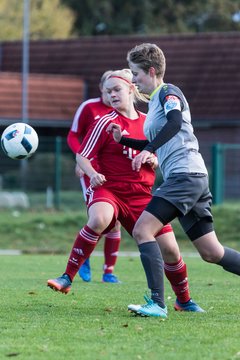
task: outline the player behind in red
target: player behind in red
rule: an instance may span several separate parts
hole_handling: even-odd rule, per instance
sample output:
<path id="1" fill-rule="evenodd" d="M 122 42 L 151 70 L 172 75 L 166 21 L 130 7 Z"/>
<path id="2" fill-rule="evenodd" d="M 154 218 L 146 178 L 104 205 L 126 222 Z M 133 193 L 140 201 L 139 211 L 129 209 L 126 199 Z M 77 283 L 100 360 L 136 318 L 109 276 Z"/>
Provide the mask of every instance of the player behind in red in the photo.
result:
<path id="1" fill-rule="evenodd" d="M 101 78 L 99 86 L 101 94 L 101 97 L 90 99 L 82 103 L 79 107 L 76 112 L 70 129 L 67 138 L 68 145 L 75 154 L 79 151 L 82 142 L 93 122 L 99 119 L 104 115 L 108 113 L 112 110 L 109 103 L 105 92 L 103 86 L 105 79 L 110 75 L 112 71 L 106 71 Z M 104 251 L 105 263 L 104 261 L 102 281 L 110 283 L 119 283 L 117 276 L 113 274 L 114 267 L 116 263 L 121 239 L 121 227 L 119 222 L 117 221 L 114 228 L 105 235 Z M 90 185 L 88 176 L 84 174 L 84 173 L 77 163 L 76 165 L 75 172 L 80 179 L 80 183 L 82 188 L 82 193 L 86 202 L 86 190 Z M 83 280 L 87 282 L 91 281 L 91 270 L 89 257 L 87 258 L 80 268 L 79 271 L 79 275 Z M 97 170 L 97 156 L 93 159 L 91 159 L 92 165 Z"/>
<path id="2" fill-rule="evenodd" d="M 111 122 L 118 123 L 124 131 L 125 136 L 141 139 L 143 135 L 143 124 L 145 120 L 145 115 L 135 109 L 134 101 L 140 95 L 131 80 L 132 76 L 129 70 L 114 71 L 108 78 L 104 84 L 106 88 L 111 105 L 116 109 L 104 116 L 93 125 L 84 139 L 77 155 L 77 161 L 89 178 L 91 185 L 87 191 L 88 215 L 88 222 L 80 231 L 73 245 L 64 274 L 58 278 L 48 280 L 48 286 L 57 291 L 69 293 L 72 282 L 79 268 L 85 260 L 91 254 L 102 234 L 110 230 L 118 218 L 127 231 L 131 234 L 135 223 L 145 207 L 152 198 L 151 192 L 155 177 L 153 167 L 157 165 L 155 156 L 151 155 L 138 173 L 132 170 L 132 159 L 140 152 L 114 142 L 112 135 L 107 133 L 108 126 Z M 167 276 L 177 297 L 178 303 L 185 304 L 190 301 L 196 308 L 182 307 L 181 310 L 190 311 L 204 311 L 191 300 L 189 290 L 186 266 L 181 257 L 179 250 L 171 225 L 167 224 L 156 236 L 157 240 L 161 239 L 162 243 L 171 243 L 171 250 L 168 255 L 174 265 L 170 267 Z M 163 263 L 160 250 L 157 241 L 152 241 L 151 248 L 152 253 L 145 251 L 145 245 L 139 244 L 141 260 L 146 274 L 148 285 L 151 291 L 151 301 L 157 304 L 154 316 L 167 318 L 167 310 L 164 300 L 164 281 Z M 98 155 L 98 171 L 92 165 L 90 159 Z M 138 314 L 137 305 L 128 308 Z M 153 253 L 156 260 L 154 264 L 151 259 Z"/>

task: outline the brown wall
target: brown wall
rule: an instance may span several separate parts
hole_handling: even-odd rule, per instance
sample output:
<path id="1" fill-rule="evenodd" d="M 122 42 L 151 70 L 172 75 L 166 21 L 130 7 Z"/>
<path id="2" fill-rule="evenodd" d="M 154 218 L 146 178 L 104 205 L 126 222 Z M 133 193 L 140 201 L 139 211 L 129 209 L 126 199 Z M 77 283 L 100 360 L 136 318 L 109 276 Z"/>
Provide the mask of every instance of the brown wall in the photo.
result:
<path id="1" fill-rule="evenodd" d="M 136 45 L 145 42 L 153 42 L 160 46 L 165 53 L 167 61 L 166 82 L 172 82 L 183 90 L 190 104 L 193 122 L 203 155 L 209 168 L 212 164 L 211 153 L 212 144 L 218 142 L 240 144 L 240 103 L 239 99 L 240 89 L 240 32 L 233 33 L 215 33 L 191 35 L 170 35 L 145 37 L 141 36 L 113 36 L 83 37 L 75 40 L 53 41 L 35 41 L 30 43 L 30 72 L 42 74 L 64 74 L 82 77 L 87 87 L 86 98 L 98 96 L 98 84 L 101 74 L 108 69 L 117 69 L 127 67 L 126 57 L 127 51 Z M 21 72 L 21 63 L 22 49 L 21 42 L 5 42 L 1 44 L 0 71 Z M 228 164 L 228 179 L 229 185 L 227 190 L 235 197 L 240 195 L 239 177 L 240 170 L 235 160 L 239 157 L 237 152 L 227 160 Z M 65 136 L 72 121 L 70 117 L 64 128 L 57 128 L 41 129 L 51 135 L 55 134 Z M 238 190 L 237 196 L 233 191 Z"/>
<path id="2" fill-rule="evenodd" d="M 34 73 L 59 74 L 68 74 L 81 76 L 88 86 L 87 97 L 95 97 L 98 93 L 98 82 L 101 75 L 105 70 L 127 67 L 126 58 L 127 51 L 137 44 L 144 42 L 154 42 L 164 50 L 167 61 L 167 70 L 165 78 L 165 82 L 171 82 L 182 88 L 190 103 L 193 118 L 211 121 L 227 120 L 240 121 L 240 103 L 238 98 L 240 91 L 240 73 L 239 69 L 240 49 L 240 33 L 217 33 L 190 35 L 171 35 L 146 37 L 142 36 L 115 36 L 83 37 L 75 40 L 53 41 L 33 41 L 30 46 L 30 71 Z M 21 42 L 4 42 L 1 47 L 1 59 L 0 70 L 5 71 L 12 71 L 17 72 L 21 71 Z"/>

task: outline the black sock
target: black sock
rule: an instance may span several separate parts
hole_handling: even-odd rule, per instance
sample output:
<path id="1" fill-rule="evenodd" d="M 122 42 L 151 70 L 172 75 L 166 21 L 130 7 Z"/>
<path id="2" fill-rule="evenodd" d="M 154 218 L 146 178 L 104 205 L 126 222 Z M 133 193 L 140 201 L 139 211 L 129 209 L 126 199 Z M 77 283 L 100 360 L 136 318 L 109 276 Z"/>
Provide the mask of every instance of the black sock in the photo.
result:
<path id="1" fill-rule="evenodd" d="M 226 247 L 224 247 L 224 251 L 225 250 L 223 258 L 217 264 L 221 266 L 227 271 L 235 274 L 240 275 L 240 253 L 237 251 L 233 249 Z"/>
<path id="2" fill-rule="evenodd" d="M 165 306 L 164 301 L 164 269 L 162 256 L 158 245 L 156 241 L 144 243 L 139 245 L 140 256 L 143 267 L 145 271 L 149 289 L 151 290 L 151 297 L 154 302 L 158 303 L 159 306 L 163 308 Z"/>

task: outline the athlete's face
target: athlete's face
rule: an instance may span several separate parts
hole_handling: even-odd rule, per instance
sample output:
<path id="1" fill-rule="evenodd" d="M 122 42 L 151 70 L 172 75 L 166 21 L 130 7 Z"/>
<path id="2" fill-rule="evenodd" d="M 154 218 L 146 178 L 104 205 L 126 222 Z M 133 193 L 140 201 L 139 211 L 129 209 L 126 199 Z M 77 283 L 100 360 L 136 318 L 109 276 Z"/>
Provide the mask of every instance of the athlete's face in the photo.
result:
<path id="1" fill-rule="evenodd" d="M 140 92 L 144 94 L 151 94 L 152 92 L 155 88 L 155 80 L 150 71 L 150 69 L 148 73 L 144 72 L 139 66 L 139 65 L 130 61 L 129 64 L 129 68 L 131 69 L 133 76 L 132 82 L 135 83 L 139 91 Z"/>
<path id="2" fill-rule="evenodd" d="M 133 100 L 132 99 L 132 91 L 130 88 L 130 84 L 129 84 L 123 80 L 116 78 L 110 78 L 105 81 L 104 85 L 109 103 L 114 108 L 119 111 L 124 111 L 128 110 L 130 104 Z"/>

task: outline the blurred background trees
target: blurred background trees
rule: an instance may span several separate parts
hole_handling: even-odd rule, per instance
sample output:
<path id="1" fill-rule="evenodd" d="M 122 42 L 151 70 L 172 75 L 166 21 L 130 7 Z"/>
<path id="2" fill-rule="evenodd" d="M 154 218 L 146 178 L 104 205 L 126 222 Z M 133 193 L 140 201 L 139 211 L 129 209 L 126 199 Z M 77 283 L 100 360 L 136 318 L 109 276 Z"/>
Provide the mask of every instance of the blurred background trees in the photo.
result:
<path id="1" fill-rule="evenodd" d="M 61 0 L 29 0 L 30 16 L 30 39 L 49 39 L 60 38 L 62 39 L 72 37 L 75 18 L 75 15 L 72 9 L 68 6 L 61 3 Z M 0 0 L 0 40 L 17 40 L 22 39 L 23 27 L 23 0 Z"/>
<path id="2" fill-rule="evenodd" d="M 221 31 L 240 31 L 240 0 L 171 0 L 167 1 L 163 0 L 62 0 L 29 0 L 31 16 L 30 17 L 31 39 L 60 39 L 83 36 L 102 35 L 116 35 L 139 34 L 151 35 L 190 32 L 194 33 L 198 32 Z M 16 40 L 22 38 L 23 1 L 17 0 L 0 0 L 0 19 L 1 23 L 0 34 L 0 40 Z"/>
<path id="3" fill-rule="evenodd" d="M 239 0 L 171 0 L 167 1 L 163 0 L 100 0 L 62 0 L 62 2 L 70 7 L 74 12 L 76 16 L 74 26 L 74 30 L 79 35 L 88 35 L 107 34 L 111 35 L 122 34 L 154 34 L 208 31 L 235 31 L 240 30 L 240 5 Z"/>

